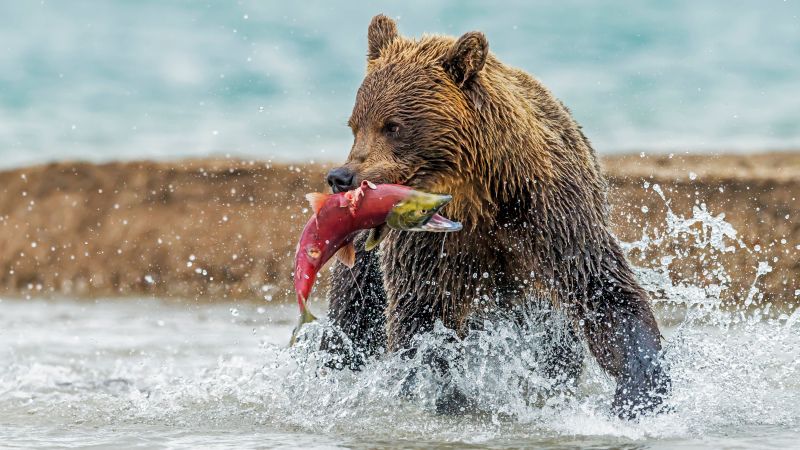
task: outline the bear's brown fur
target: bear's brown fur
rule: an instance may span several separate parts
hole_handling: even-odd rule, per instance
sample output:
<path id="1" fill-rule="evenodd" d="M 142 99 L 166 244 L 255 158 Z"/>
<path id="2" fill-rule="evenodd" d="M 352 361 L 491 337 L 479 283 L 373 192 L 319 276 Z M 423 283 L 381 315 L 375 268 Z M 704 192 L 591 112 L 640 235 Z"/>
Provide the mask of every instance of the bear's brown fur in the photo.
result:
<path id="1" fill-rule="evenodd" d="M 458 39 L 442 36 L 426 36 L 416 41 L 399 36 L 395 23 L 385 16 L 375 16 L 368 30 L 367 74 L 360 88 L 349 123 L 355 140 L 346 165 L 332 171 L 328 179 L 335 191 L 346 189 L 367 179 L 377 183 L 402 183 L 427 191 L 452 194 L 454 198 L 443 213 L 464 223 L 465 230 L 450 235 L 390 231 L 379 252 L 367 253 L 360 247 L 353 273 L 340 266 L 335 269 L 330 297 L 332 321 L 350 337 L 358 349 L 368 354 L 386 346 L 390 352 L 409 347 L 414 334 L 430 330 L 437 319 L 462 334 L 469 329 L 469 319 L 482 311 L 509 309 L 534 299 L 547 299 L 571 317 L 574 331 L 582 333 L 599 364 L 619 381 L 614 406 L 621 415 L 630 416 L 659 405 L 669 383 L 659 364 L 660 335 L 645 292 L 637 283 L 608 225 L 607 186 L 591 146 L 566 108 L 543 85 L 523 71 L 504 65 L 488 51 L 487 39 L 479 32 L 469 32 Z M 580 353 L 560 357 L 558 370 L 574 370 L 581 365 Z"/>

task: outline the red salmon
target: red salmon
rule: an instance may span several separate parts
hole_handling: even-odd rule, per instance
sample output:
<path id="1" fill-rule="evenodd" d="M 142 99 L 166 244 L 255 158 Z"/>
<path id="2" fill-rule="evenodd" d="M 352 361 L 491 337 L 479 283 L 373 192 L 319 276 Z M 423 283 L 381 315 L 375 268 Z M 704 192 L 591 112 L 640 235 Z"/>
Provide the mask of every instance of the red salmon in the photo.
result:
<path id="1" fill-rule="evenodd" d="M 301 315 L 299 324 L 294 330 L 290 344 L 294 343 L 297 333 L 302 325 L 315 319 L 308 309 L 306 303 L 318 272 L 335 253 L 339 260 L 349 267 L 353 266 L 355 260 L 354 237 L 359 230 L 372 229 L 366 245 L 368 250 L 374 248 L 385 234 L 384 223 L 392 228 L 409 231 L 424 231 L 445 232 L 461 230 L 461 225 L 436 214 L 452 197 L 448 195 L 439 195 L 420 192 L 406 186 L 391 184 L 376 185 L 366 180 L 361 186 L 351 191 L 335 194 L 310 193 L 306 195 L 314 213 L 307 223 L 300 238 L 296 253 L 294 276 L 294 283 Z"/>

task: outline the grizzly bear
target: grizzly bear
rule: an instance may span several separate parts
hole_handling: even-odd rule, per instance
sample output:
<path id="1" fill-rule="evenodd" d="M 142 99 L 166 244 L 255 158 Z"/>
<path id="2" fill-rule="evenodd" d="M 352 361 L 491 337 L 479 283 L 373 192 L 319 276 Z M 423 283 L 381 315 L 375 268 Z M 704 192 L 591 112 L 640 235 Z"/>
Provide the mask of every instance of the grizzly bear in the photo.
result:
<path id="1" fill-rule="evenodd" d="M 387 230 L 379 251 L 364 251 L 364 236 L 358 237 L 356 262 L 352 270 L 340 264 L 334 268 L 329 296 L 331 321 L 352 343 L 343 359 L 356 368 L 364 356 L 411 349 L 414 335 L 431 330 L 437 320 L 463 336 L 470 328 L 470 318 L 480 311 L 512 309 L 543 298 L 571 319 L 567 341 L 583 337 L 600 366 L 617 380 L 612 409 L 623 418 L 658 410 L 671 383 L 660 362 L 661 337 L 645 291 L 640 287 L 609 225 L 606 183 L 591 145 L 567 109 L 541 83 L 523 71 L 505 65 L 489 52 L 487 38 L 480 32 L 468 32 L 458 39 L 442 36 L 426 36 L 417 40 L 400 37 L 394 20 L 379 14 L 369 24 L 366 75 L 359 89 L 349 123 L 355 140 L 345 165 L 331 170 L 326 178 L 334 192 L 346 191 L 367 180 L 377 183 L 398 183 L 431 192 L 453 195 L 443 214 L 464 224 L 463 231 L 448 235 Z M 555 370 L 575 379 L 582 368 L 582 346 L 563 341 L 553 362 Z M 323 341 L 324 348 L 346 352 L 331 332 Z"/>

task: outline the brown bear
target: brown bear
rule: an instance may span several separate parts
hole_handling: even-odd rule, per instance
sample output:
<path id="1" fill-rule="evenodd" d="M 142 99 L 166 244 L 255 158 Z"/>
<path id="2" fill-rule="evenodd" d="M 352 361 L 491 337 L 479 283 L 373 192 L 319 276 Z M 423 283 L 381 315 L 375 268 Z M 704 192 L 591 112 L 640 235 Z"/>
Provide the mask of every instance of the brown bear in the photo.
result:
<path id="1" fill-rule="evenodd" d="M 669 380 L 660 363 L 660 334 L 645 291 L 638 284 L 609 226 L 606 184 L 593 149 L 566 107 L 539 82 L 523 71 L 504 65 L 489 51 L 486 36 L 474 31 L 457 38 L 429 35 L 417 40 L 401 37 L 393 20 L 378 14 L 369 25 L 366 75 L 359 89 L 349 123 L 355 139 L 346 164 L 330 171 L 326 179 L 335 192 L 349 190 L 366 179 L 376 183 L 400 183 L 431 192 L 452 194 L 453 199 L 443 213 L 465 225 L 461 233 L 443 234 L 389 231 L 377 252 L 364 251 L 364 235 L 357 239 L 356 264 L 352 271 L 340 264 L 334 268 L 329 296 L 331 321 L 353 342 L 345 359 L 356 368 L 362 356 L 410 348 L 414 335 L 431 330 L 436 320 L 463 335 L 470 329 L 470 318 L 479 312 L 510 309 L 543 298 L 570 318 L 568 337 L 553 360 L 554 369 L 575 378 L 582 368 L 582 347 L 569 342 L 582 334 L 599 365 L 618 381 L 613 407 L 620 416 L 629 417 L 658 409 L 669 389 Z M 342 349 L 341 341 L 330 334 L 322 342 L 326 349 Z"/>

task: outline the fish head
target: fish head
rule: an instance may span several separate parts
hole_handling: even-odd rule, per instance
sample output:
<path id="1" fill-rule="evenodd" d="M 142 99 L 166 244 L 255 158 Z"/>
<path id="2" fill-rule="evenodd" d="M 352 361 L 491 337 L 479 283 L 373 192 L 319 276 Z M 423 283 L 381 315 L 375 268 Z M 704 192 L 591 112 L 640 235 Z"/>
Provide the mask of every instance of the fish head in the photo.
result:
<path id="1" fill-rule="evenodd" d="M 442 217 L 438 213 L 444 206 L 452 200 L 452 196 L 427 193 L 418 191 L 412 190 L 407 197 L 393 207 L 387 217 L 386 223 L 390 227 L 397 230 L 414 231 L 436 231 L 440 232 L 457 231 L 461 229 L 461 224 Z"/>

